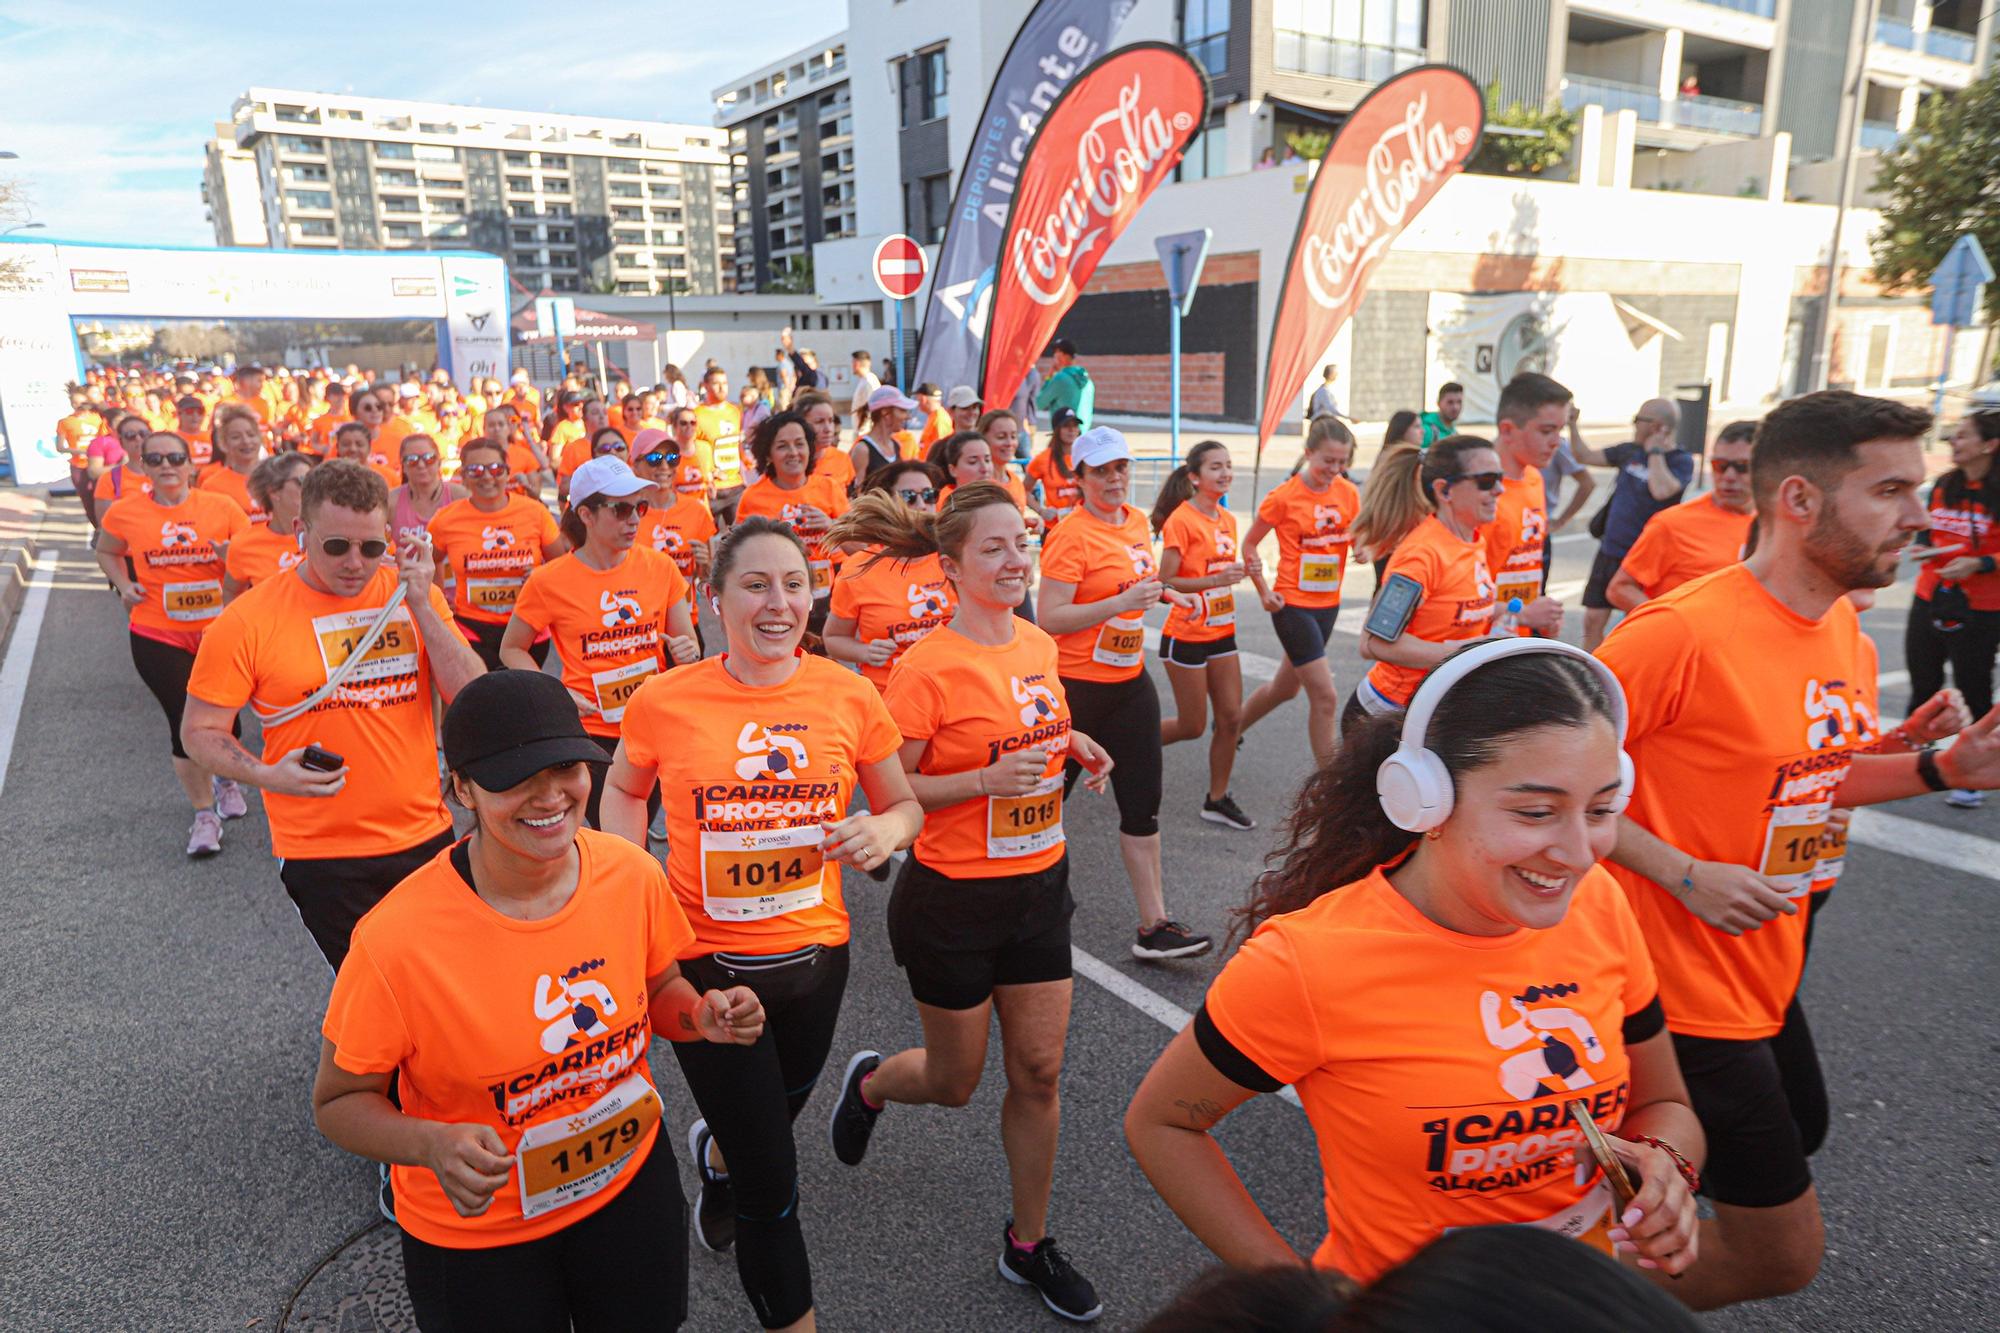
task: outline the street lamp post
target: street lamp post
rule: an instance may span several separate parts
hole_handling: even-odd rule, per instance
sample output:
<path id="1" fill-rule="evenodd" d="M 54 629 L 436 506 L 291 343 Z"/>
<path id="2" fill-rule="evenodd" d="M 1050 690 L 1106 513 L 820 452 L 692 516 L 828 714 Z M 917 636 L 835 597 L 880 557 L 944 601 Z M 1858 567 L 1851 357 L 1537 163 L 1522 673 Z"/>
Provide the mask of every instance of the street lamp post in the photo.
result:
<path id="1" fill-rule="evenodd" d="M 30 222 L 28 223 L 20 224 L 0 230 L 0 236 L 9 235 L 17 231 L 44 229 L 46 224 L 38 222 Z"/>

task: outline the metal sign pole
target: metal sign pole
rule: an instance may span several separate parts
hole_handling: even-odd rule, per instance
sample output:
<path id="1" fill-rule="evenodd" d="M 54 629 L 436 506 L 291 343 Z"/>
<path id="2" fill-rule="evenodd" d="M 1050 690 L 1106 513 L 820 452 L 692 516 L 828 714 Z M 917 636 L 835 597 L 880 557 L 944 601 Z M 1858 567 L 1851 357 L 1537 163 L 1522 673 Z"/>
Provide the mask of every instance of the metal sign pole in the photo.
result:
<path id="1" fill-rule="evenodd" d="M 907 396 L 909 392 L 903 367 L 904 353 L 903 310 L 904 300 L 897 299 L 893 301 L 894 309 L 894 339 L 893 364 L 896 387 Z"/>
<path id="2" fill-rule="evenodd" d="M 1954 324 L 1947 324 L 1942 362 L 1939 370 L 1935 392 L 1932 413 L 1934 417 L 1939 417 L 1942 412 L 1946 386 L 1949 380 L 1951 371 L 1953 345 L 1958 326 Z"/>
<path id="3" fill-rule="evenodd" d="M 1170 428 L 1171 450 L 1177 464 L 1181 458 L 1180 432 L 1181 428 L 1182 344 L 1182 325 L 1181 302 L 1176 295 L 1170 298 L 1171 312 L 1170 335 Z M 1175 295 L 1182 290 L 1181 278 L 1186 251 L 1185 247 L 1175 246 L 1172 252 L 1173 273 L 1169 291 Z"/>

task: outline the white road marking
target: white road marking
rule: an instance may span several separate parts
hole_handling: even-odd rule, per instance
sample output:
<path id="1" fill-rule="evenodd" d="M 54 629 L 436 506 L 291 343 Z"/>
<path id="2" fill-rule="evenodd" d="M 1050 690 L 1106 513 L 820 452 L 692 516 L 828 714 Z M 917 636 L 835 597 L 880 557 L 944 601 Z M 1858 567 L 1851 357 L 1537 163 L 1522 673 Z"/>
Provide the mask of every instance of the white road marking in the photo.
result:
<path id="1" fill-rule="evenodd" d="M 1849 829 L 1849 840 L 1886 852 L 1987 879 L 2000 881 L 2000 847 L 1993 840 L 1874 809 L 1859 810 Z"/>
<path id="2" fill-rule="evenodd" d="M 1073 944 L 1072 949 L 1073 965 L 1077 972 L 1177 1034 L 1192 1020 L 1190 1013 L 1113 967 Z M 1277 1095 L 1297 1107 L 1303 1108 L 1294 1089 L 1285 1086 Z"/>
<path id="3" fill-rule="evenodd" d="M 1885 672 L 1878 674 L 1878 690 L 1886 690 L 1902 688 L 1906 688 L 1910 682 L 1909 673 L 1905 670 Z"/>
<path id="4" fill-rule="evenodd" d="M 49 600 L 57 562 L 53 554 L 42 554 L 34 562 L 34 574 L 21 603 L 5 658 L 0 667 L 0 792 L 3 792 L 38 641 Z"/>

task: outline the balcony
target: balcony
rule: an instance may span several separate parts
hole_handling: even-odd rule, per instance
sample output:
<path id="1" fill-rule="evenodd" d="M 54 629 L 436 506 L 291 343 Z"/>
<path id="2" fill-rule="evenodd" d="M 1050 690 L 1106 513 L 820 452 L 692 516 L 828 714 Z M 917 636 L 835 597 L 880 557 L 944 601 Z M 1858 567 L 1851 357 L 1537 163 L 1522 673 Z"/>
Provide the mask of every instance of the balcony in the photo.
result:
<path id="1" fill-rule="evenodd" d="M 1861 126 L 1859 140 L 1862 150 L 1885 151 L 1893 148 L 1900 137 L 1896 126 L 1893 122 L 1864 120 Z"/>
<path id="2" fill-rule="evenodd" d="M 1922 47 L 1925 54 L 1943 60 L 1970 65 L 1975 59 L 1977 42 L 1974 35 L 1933 26 L 1923 34 Z"/>
<path id="3" fill-rule="evenodd" d="M 1905 50 L 1914 50 L 1916 46 L 1916 36 L 1913 28 L 1908 22 L 1888 17 L 1877 17 L 1875 39 L 1886 45 Z"/>
<path id="4" fill-rule="evenodd" d="M 1317 33 L 1280 29 L 1275 32 L 1275 66 L 1284 71 L 1370 82 L 1380 82 L 1404 70 L 1423 64 L 1428 57 L 1425 50 L 1364 44 L 1331 38 Z"/>
<path id="5" fill-rule="evenodd" d="M 1683 95 L 1674 103 L 1673 122 L 1683 127 L 1756 138 L 1761 132 L 1764 108 L 1757 104 L 1711 95 Z"/>
<path id="6" fill-rule="evenodd" d="M 1586 105 L 1598 105 L 1608 112 L 1633 110 L 1641 121 L 1657 123 L 1662 119 L 1662 100 L 1658 90 L 1611 80 L 1578 75 L 1565 75 L 1561 85 L 1561 101 L 1565 110 L 1574 111 Z"/>
<path id="7" fill-rule="evenodd" d="M 1775 0 L 1696 0 L 1696 2 L 1744 13 L 1768 19 L 1773 18 L 1775 11 Z"/>

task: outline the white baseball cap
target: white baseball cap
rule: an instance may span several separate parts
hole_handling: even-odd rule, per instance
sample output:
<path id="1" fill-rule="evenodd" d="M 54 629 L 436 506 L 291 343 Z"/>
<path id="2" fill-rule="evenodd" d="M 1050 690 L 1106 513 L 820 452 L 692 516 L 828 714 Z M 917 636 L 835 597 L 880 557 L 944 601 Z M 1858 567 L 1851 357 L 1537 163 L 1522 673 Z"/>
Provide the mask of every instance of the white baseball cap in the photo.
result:
<path id="1" fill-rule="evenodd" d="M 418 385 L 408 382 L 404 382 L 399 385 L 397 392 L 399 399 L 410 399 L 420 396 L 422 391 Z"/>
<path id="2" fill-rule="evenodd" d="M 888 407 L 911 412 L 917 405 L 914 400 L 906 396 L 893 385 L 884 385 L 872 391 L 867 402 L 867 408 L 871 414 Z"/>
<path id="3" fill-rule="evenodd" d="M 1106 426 L 1095 426 L 1081 434 L 1071 447 L 1071 460 L 1074 466 L 1101 467 L 1120 460 L 1130 460 L 1133 456 L 1125 439 L 1119 431 Z"/>
<path id="4" fill-rule="evenodd" d="M 524 385 L 530 383 L 530 377 L 528 372 L 524 369 L 516 369 L 511 376 L 511 383 Z"/>
<path id="5" fill-rule="evenodd" d="M 631 470 L 626 461 L 613 455 L 605 455 L 589 459 L 577 468 L 571 479 L 568 498 L 573 507 L 599 496 L 618 498 L 628 497 L 650 489 L 653 483 L 637 477 Z"/>
<path id="6" fill-rule="evenodd" d="M 948 408 L 964 408 L 982 405 L 982 400 L 977 391 L 968 385 L 958 385 L 950 391 L 944 404 Z"/>

